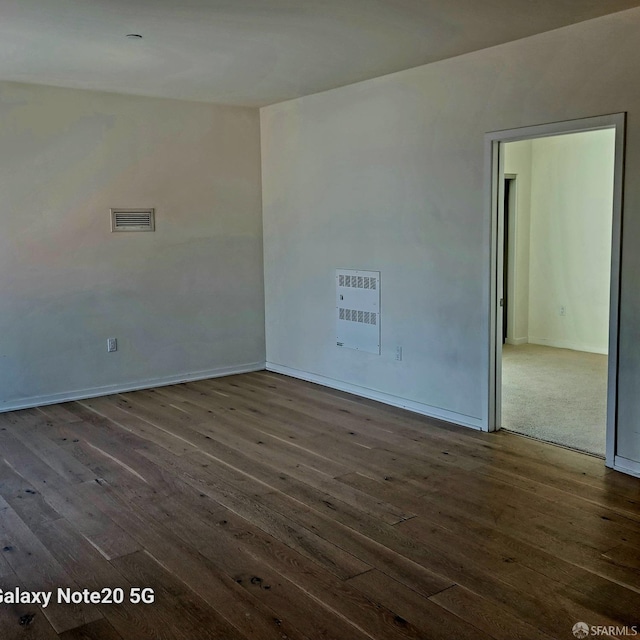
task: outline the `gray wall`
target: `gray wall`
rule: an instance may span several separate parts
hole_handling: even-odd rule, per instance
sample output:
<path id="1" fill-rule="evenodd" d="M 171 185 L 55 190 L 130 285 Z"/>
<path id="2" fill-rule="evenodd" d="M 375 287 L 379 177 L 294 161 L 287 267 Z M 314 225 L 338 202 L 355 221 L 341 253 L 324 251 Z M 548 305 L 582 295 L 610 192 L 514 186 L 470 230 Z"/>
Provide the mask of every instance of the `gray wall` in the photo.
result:
<path id="1" fill-rule="evenodd" d="M 0 301 L 0 409 L 82 395 L 259 365 L 264 361 L 264 308 L 262 246 L 259 115 L 256 110 L 5 83 L 0 83 Z M 156 233 L 110 234 L 109 207 L 156 207 Z M 106 352 L 106 337 L 118 337 L 119 351 L 110 355 Z"/>
<path id="2" fill-rule="evenodd" d="M 507 342 L 514 344 L 532 343 L 604 354 L 608 353 L 612 212 L 615 145 L 615 129 L 605 129 L 508 143 L 504 145 L 505 173 L 515 175 L 516 211 L 512 211 L 509 229 L 508 325 Z"/>
<path id="3" fill-rule="evenodd" d="M 628 112 L 622 282 L 619 425 L 618 454 L 640 462 L 640 287 L 640 253 L 635 246 L 640 236 L 640 181 L 640 78 L 640 10 L 632 10 L 494 48 L 274 106 L 261 110 L 267 360 L 300 373 L 380 392 L 421 405 L 425 411 L 480 424 L 487 398 L 487 334 L 490 231 L 485 216 L 485 174 L 483 137 L 485 132 L 624 111 Z M 377 356 L 336 348 L 334 330 L 334 270 L 338 268 L 373 269 L 382 272 L 382 354 Z M 404 361 L 394 361 L 397 344 L 404 347 Z"/>
<path id="4" fill-rule="evenodd" d="M 528 337 L 530 343 L 608 354 L 612 214 L 615 149 L 615 130 L 609 129 L 532 140 L 532 177 L 530 227 L 530 264 Z M 560 307 L 564 307 L 565 315 L 560 315 Z"/>

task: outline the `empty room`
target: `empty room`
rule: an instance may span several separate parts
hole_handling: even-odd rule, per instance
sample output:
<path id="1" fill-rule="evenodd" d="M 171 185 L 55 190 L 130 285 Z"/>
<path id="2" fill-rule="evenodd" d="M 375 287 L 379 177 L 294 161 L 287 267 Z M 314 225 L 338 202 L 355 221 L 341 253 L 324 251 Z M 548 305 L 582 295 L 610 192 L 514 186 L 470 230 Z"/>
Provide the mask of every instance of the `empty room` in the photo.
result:
<path id="1" fill-rule="evenodd" d="M 640 0 L 482 0 L 261 0 L 0 0 L 0 640 L 354 640 L 623 638 L 640 634 L 640 215 Z"/>
<path id="2" fill-rule="evenodd" d="M 612 237 L 613 186 L 615 167 L 615 130 L 609 128 L 508 143 L 505 147 L 505 210 L 504 214 L 502 366 L 503 377 L 501 426 L 526 435 L 604 457 L 606 452 L 606 419 Z"/>

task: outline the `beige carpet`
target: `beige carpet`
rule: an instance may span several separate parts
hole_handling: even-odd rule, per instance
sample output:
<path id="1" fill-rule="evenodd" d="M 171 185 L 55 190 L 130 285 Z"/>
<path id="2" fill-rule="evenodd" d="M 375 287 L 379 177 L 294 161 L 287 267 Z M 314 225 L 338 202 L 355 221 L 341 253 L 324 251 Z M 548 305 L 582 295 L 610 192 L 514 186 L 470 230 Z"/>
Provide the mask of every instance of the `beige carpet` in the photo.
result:
<path id="1" fill-rule="evenodd" d="M 601 456 L 605 455 L 607 356 L 563 349 L 528 344 L 520 346 L 503 345 L 502 427 L 542 440 L 559 444 Z"/>

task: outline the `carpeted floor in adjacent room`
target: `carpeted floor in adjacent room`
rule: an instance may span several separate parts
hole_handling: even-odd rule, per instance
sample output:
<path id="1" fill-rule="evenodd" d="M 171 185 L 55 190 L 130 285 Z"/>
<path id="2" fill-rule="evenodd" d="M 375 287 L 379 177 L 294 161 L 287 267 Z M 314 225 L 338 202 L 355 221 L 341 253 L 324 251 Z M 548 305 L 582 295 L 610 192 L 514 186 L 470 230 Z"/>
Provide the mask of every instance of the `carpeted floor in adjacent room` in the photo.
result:
<path id="1" fill-rule="evenodd" d="M 602 355 L 530 344 L 515 346 L 504 344 L 503 349 L 502 427 L 509 430 L 542 440 L 566 446 L 598 455 L 605 456 L 605 445 L 607 377 L 607 355 Z"/>

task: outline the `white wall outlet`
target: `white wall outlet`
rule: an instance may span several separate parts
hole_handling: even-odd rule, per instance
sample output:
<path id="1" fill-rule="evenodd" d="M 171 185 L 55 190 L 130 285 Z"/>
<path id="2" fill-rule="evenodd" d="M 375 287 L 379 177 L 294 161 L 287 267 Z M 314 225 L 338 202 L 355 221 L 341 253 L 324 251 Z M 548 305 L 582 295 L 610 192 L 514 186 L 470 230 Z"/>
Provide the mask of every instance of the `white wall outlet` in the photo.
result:
<path id="1" fill-rule="evenodd" d="M 401 346 L 397 346 L 396 349 L 395 360 L 398 361 L 402 361 L 402 348 Z"/>
<path id="2" fill-rule="evenodd" d="M 110 352 L 116 352 L 117 350 L 117 339 L 115 338 L 108 338 L 107 341 L 107 351 Z"/>
<path id="3" fill-rule="evenodd" d="M 566 307 L 564 306 L 560 306 L 559 311 L 559 315 L 562 316 L 566 316 Z"/>

